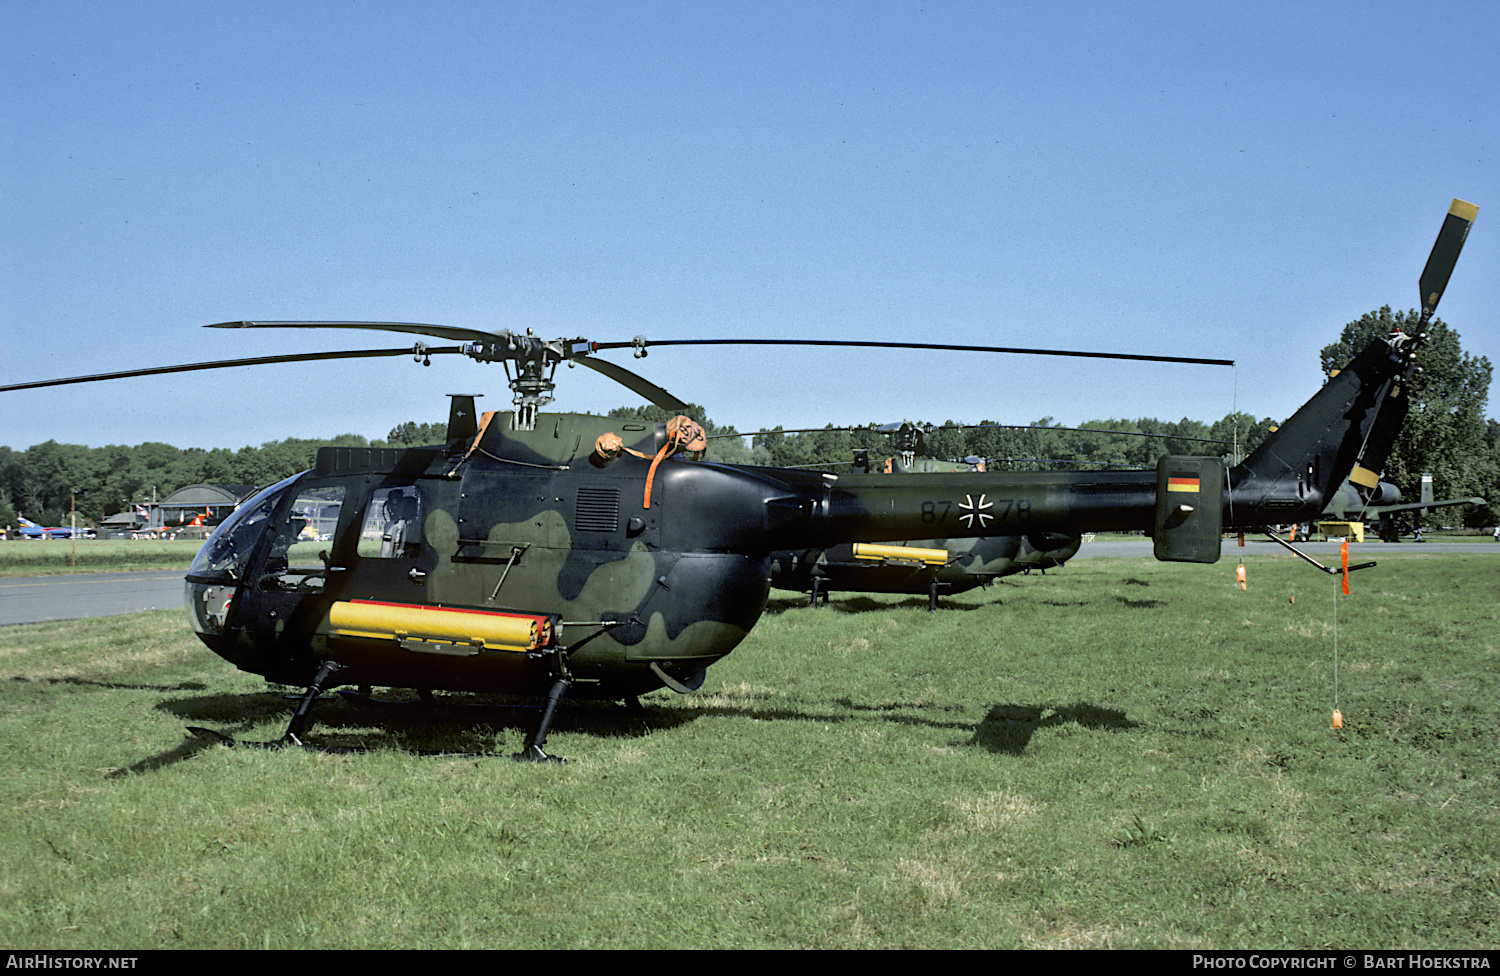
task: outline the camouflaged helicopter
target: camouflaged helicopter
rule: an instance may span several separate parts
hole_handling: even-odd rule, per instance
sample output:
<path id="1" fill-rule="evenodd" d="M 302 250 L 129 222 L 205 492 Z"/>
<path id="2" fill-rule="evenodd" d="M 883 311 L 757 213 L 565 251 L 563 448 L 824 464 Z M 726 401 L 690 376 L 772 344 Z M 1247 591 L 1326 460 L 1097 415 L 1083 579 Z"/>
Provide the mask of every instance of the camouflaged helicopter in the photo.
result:
<path id="1" fill-rule="evenodd" d="M 770 577 L 772 588 L 809 594 L 809 607 L 828 602 L 832 592 L 842 592 L 927 595 L 929 612 L 937 612 L 940 596 L 967 592 L 1010 576 L 1060 567 L 1081 550 L 1083 535 L 1047 532 L 1024 535 L 1000 535 L 922 540 L 905 540 L 886 544 L 852 543 L 816 549 L 783 550 L 772 554 Z"/>
<path id="2" fill-rule="evenodd" d="M 1375 484 L 1407 410 L 1402 379 L 1412 369 L 1425 332 L 1375 340 L 1242 463 L 1228 469 L 1219 457 L 1167 456 L 1151 471 L 983 472 L 843 475 L 691 460 L 704 441 L 694 423 L 661 425 L 574 414 L 543 414 L 557 364 L 567 360 L 599 371 L 670 411 L 686 406 L 654 383 L 596 356 L 611 349 L 730 343 L 726 340 L 600 343 L 411 323 L 233 322 L 221 327 L 377 329 L 455 340 L 459 345 L 292 355 L 156 368 L 13 385 L 0 391 L 251 364 L 380 356 L 457 354 L 514 367 L 515 411 L 476 416 L 473 397 L 453 397 L 445 445 L 401 449 L 324 447 L 312 469 L 262 489 L 215 528 L 185 576 L 189 624 L 211 650 L 243 670 L 307 689 L 278 745 L 301 745 L 313 703 L 325 688 L 358 685 L 545 696 L 541 718 L 518 758 L 547 762 L 547 734 L 564 694 L 621 701 L 664 687 L 686 694 L 702 685 L 707 668 L 734 650 L 755 624 L 768 600 L 771 553 L 849 543 L 1116 530 L 1149 531 L 1159 560 L 1213 563 L 1225 528 L 1305 521 L 1351 473 L 1355 485 Z M 1422 324 L 1432 316 L 1478 208 L 1455 200 L 1421 278 Z M 745 340 L 756 344 L 956 348 L 924 344 L 803 340 Z M 1173 361 L 1174 357 L 1027 350 L 1055 354 Z M 329 527 L 326 543 L 306 540 L 313 521 Z"/>
<path id="3" fill-rule="evenodd" d="M 833 591 L 927 595 L 929 612 L 937 612 L 940 595 L 967 592 L 1006 577 L 1060 567 L 1079 552 L 1084 540 L 1080 533 L 1045 532 L 907 541 L 889 544 L 851 543 L 820 549 L 778 551 L 772 555 L 771 582 L 773 588 L 809 594 L 809 606 L 827 602 Z M 921 472 L 981 472 L 996 461 L 973 456 L 958 460 L 942 460 L 927 455 L 926 436 L 936 430 L 1044 430 L 1140 437 L 1161 436 L 1136 432 L 991 424 L 933 426 L 905 422 L 861 428 L 814 428 L 761 432 L 775 434 L 856 431 L 888 435 L 896 455 L 871 463 L 868 449 L 855 449 L 851 464 L 856 474 L 874 470 L 888 475 Z M 1191 437 L 1172 437 L 1176 441 L 1192 441 L 1228 446 L 1223 442 Z M 1029 463 L 1068 464 L 1045 459 L 1003 459 L 1007 463 L 1023 460 Z M 725 433 L 711 437 L 747 436 Z"/>
<path id="4" fill-rule="evenodd" d="M 773 588 L 809 594 L 809 606 L 827 603 L 832 592 L 849 592 L 928 595 L 928 611 L 936 612 L 940 595 L 966 592 L 1007 576 L 1059 567 L 1078 552 L 1083 536 L 1058 533 L 1039 533 L 1032 535 L 992 535 L 879 543 L 855 542 L 823 548 L 774 551 L 771 558 L 770 581 Z M 846 428 L 891 435 L 890 446 L 900 454 L 871 462 L 869 449 L 854 449 L 852 460 L 818 468 L 850 466 L 856 475 L 874 472 L 886 474 L 985 471 L 985 462 L 977 457 L 956 462 L 924 456 L 924 435 L 930 428 L 905 422 L 869 428 Z M 770 432 L 804 433 L 832 428 Z"/>

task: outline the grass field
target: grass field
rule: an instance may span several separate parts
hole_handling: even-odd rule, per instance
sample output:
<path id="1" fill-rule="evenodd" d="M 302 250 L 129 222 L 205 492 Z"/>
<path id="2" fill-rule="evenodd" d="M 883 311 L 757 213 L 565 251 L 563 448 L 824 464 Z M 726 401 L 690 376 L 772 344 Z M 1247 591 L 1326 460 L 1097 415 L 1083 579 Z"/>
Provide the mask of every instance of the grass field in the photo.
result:
<path id="1" fill-rule="evenodd" d="M 37 540 L 13 540 L 0 543 L 0 576 L 30 576 L 98 572 L 130 572 L 187 569 L 203 544 L 203 540 L 176 540 L 166 541 L 121 539 Z"/>
<path id="2" fill-rule="evenodd" d="M 0 944 L 15 948 L 465 948 L 1495 947 L 1500 941 L 1500 658 L 1500 565 L 1485 557 L 1400 554 L 1353 578 L 1353 595 L 1335 598 L 1336 581 L 1279 555 L 1249 557 L 1247 591 L 1235 587 L 1233 562 L 1193 567 L 1131 559 L 1091 559 L 953 599 L 935 616 L 920 598 L 850 596 L 814 610 L 779 592 L 759 626 L 693 697 L 654 692 L 645 714 L 582 704 L 564 708 L 548 747 L 569 763 L 544 767 L 511 762 L 536 714 L 451 695 L 443 706 L 319 704 L 314 740 L 373 748 L 352 754 L 219 748 L 185 733 L 184 725 L 207 725 L 250 740 L 279 737 L 293 703 L 209 654 L 175 612 L 0 628 Z M 1345 727 L 1329 728 L 1336 703 Z"/>

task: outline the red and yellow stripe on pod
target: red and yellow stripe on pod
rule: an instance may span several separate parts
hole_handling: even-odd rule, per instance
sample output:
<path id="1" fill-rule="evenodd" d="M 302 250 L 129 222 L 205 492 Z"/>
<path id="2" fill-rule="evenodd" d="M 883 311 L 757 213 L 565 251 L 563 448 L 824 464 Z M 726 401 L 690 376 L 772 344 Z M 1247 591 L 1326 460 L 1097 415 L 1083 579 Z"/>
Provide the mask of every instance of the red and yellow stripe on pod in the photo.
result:
<path id="1" fill-rule="evenodd" d="M 329 609 L 329 622 L 332 633 L 336 636 L 405 641 L 409 640 L 444 643 L 523 653 L 549 646 L 553 639 L 553 620 L 548 616 L 518 614 L 467 608 L 457 608 L 367 600 L 336 601 Z"/>

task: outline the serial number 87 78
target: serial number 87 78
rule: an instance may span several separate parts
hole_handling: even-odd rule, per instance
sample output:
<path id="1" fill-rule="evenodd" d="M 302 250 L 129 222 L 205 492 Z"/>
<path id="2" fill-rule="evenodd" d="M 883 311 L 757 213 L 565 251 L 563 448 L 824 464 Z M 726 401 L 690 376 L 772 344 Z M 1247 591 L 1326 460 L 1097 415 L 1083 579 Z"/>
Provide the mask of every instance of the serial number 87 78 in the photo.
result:
<path id="1" fill-rule="evenodd" d="M 977 516 L 983 522 L 988 522 L 992 518 L 1002 522 L 1013 515 L 1016 520 L 1023 521 L 1030 518 L 1031 500 L 1027 498 L 1019 499 L 996 499 L 993 503 L 976 506 L 970 505 L 963 506 L 967 514 L 964 518 L 971 519 Z M 921 502 L 921 520 L 925 523 L 941 523 L 946 521 L 953 504 L 951 500 L 944 500 L 940 502 L 927 501 Z"/>

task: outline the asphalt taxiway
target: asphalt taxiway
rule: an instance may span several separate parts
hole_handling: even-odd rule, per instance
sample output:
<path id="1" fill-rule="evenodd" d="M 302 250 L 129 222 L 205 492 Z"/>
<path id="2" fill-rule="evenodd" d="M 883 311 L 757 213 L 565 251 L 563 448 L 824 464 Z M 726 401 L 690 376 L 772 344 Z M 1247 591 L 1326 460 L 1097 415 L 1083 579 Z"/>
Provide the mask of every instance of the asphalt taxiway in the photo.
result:
<path id="1" fill-rule="evenodd" d="M 82 574 L 0 578 L 0 625 L 41 622 L 132 613 L 155 609 L 182 609 L 183 603 L 184 573 L 179 571 Z"/>

